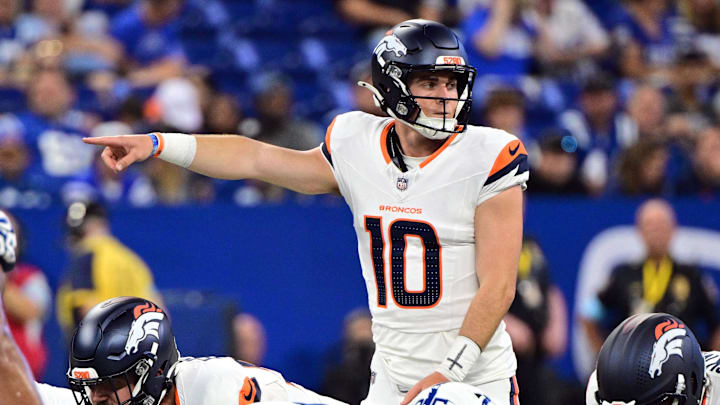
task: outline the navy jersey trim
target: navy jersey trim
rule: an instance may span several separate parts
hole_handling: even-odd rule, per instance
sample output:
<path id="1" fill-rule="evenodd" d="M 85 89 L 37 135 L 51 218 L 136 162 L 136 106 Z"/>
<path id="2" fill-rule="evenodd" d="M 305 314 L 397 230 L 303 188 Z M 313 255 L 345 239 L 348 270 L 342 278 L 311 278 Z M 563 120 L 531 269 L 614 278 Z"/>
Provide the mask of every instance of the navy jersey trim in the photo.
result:
<path id="1" fill-rule="evenodd" d="M 327 148 L 327 146 L 325 142 L 324 141 L 321 145 L 321 149 L 323 154 L 330 165 L 334 168 L 334 167 L 331 154 L 330 153 Z"/>
<path id="2" fill-rule="evenodd" d="M 511 162 L 503 168 L 491 176 L 487 179 L 483 186 L 486 186 L 500 179 L 509 173 L 517 167 L 518 169 L 516 175 L 519 175 L 528 171 L 529 167 L 526 154 L 520 154 Z"/>

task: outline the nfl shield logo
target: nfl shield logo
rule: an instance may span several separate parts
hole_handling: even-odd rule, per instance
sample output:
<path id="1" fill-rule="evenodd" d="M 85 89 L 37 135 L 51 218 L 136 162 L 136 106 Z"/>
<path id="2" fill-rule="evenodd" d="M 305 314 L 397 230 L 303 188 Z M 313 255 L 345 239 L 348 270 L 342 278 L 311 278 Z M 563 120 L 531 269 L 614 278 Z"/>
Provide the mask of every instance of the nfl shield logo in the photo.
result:
<path id="1" fill-rule="evenodd" d="M 403 177 L 399 177 L 397 180 L 397 187 L 400 191 L 404 191 L 407 189 L 408 185 L 408 179 L 407 179 Z"/>

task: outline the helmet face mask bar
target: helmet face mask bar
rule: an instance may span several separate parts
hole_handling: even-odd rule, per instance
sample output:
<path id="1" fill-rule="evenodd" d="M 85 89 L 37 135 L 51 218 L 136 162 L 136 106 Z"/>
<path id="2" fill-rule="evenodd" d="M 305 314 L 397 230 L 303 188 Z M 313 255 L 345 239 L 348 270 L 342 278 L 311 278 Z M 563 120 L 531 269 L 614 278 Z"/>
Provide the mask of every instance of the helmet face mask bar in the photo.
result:
<path id="1" fill-rule="evenodd" d="M 146 396 L 139 393 L 141 384 L 138 384 L 145 376 L 149 370 L 146 360 L 142 360 L 129 369 L 117 374 L 104 377 L 92 378 L 86 379 L 73 377 L 72 375 L 68 375 L 69 386 L 78 405 L 93 405 L 91 389 L 99 385 L 107 384 L 110 386 L 110 390 L 115 396 L 116 401 L 118 405 L 141 404 Z M 127 388 L 130 394 L 129 399 L 122 401 L 117 391 Z"/>
<path id="2" fill-rule="evenodd" d="M 627 403 L 627 405 L 690 405 L 687 395 L 683 394 L 685 390 L 684 376 L 679 373 L 675 393 L 661 393 L 657 398 L 641 403 L 634 401 Z M 595 394 L 597 402 L 602 405 L 613 405 L 622 404 L 624 402 L 603 400 L 598 390 Z"/>
<path id="3" fill-rule="evenodd" d="M 450 29 L 441 24 L 426 20 L 410 20 L 396 26 L 383 38 L 375 49 L 372 60 L 372 70 L 373 84 L 358 81 L 358 85 L 369 89 L 373 93 L 375 104 L 392 117 L 408 125 L 429 139 L 442 140 L 454 133 L 464 132 L 469 118 L 472 101 L 472 88 L 477 71 L 465 63 L 466 56 L 461 44 Z M 422 72 L 452 72 L 457 80 L 458 98 L 430 97 L 413 95 L 409 89 L 411 74 Z M 438 100 L 442 102 L 445 114 L 442 118 L 430 117 L 424 114 L 417 101 L 420 99 Z M 446 110 L 448 102 L 457 102 L 456 110 L 448 114 Z"/>

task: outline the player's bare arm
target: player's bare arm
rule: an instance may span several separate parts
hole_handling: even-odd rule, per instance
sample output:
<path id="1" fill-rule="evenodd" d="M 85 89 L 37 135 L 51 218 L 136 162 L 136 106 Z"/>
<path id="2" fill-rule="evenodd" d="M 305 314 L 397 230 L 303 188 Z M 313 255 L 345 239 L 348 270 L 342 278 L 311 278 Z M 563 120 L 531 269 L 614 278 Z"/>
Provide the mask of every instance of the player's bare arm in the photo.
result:
<path id="1" fill-rule="evenodd" d="M 105 146 L 101 156 L 106 165 L 116 171 L 123 171 L 130 165 L 155 155 L 164 160 L 184 166 L 196 172 L 212 177 L 226 179 L 255 179 L 265 181 L 298 192 L 308 194 L 319 194 L 337 191 L 337 184 L 330 167 L 319 148 L 306 151 L 299 151 L 278 147 L 241 136 L 221 135 L 195 135 L 192 152 L 188 152 L 185 144 L 190 136 L 173 134 L 157 134 L 155 139 L 161 138 L 160 143 L 154 141 L 151 135 L 130 135 L 110 137 L 87 138 L 83 140 L 89 144 Z M 169 157 L 164 157 L 162 153 L 170 153 Z M 186 161 L 187 164 L 180 163 L 178 159 Z"/>
<path id="2" fill-rule="evenodd" d="M 515 293 L 516 275 L 522 242 L 522 191 L 520 186 L 514 186 L 489 199 L 477 207 L 475 213 L 475 257 L 477 275 L 479 279 L 479 287 L 468 310 L 459 333 L 461 337 L 468 339 L 482 350 L 487 345 L 513 301 Z M 436 371 L 423 379 L 408 391 L 401 405 L 406 405 L 422 390 L 434 384 L 445 382 L 449 380 L 443 373 Z M 460 362 L 460 356 L 473 347 L 458 348 L 459 355 L 456 361 Z M 453 367 L 452 360 L 449 368 Z"/>
<path id="3" fill-rule="evenodd" d="M 17 347 L 8 327 L 4 313 L 0 308 L 0 378 L 3 382 L 0 385 L 0 405 L 13 405 L 17 404 L 38 405 L 42 405 L 34 389 L 34 384 L 29 376 L 29 370 Z M 0 271 L 0 289 L 4 288 L 6 275 Z"/>
<path id="4" fill-rule="evenodd" d="M 470 338 L 482 348 L 486 346 L 512 303 L 515 295 L 516 277 L 518 264 L 522 243 L 523 222 L 522 215 L 522 191 L 519 185 L 502 192 L 477 207 L 475 219 L 475 241 L 476 269 L 480 285 L 465 318 L 460 334 Z"/>
<path id="5" fill-rule="evenodd" d="M 18 404 L 29 405 L 41 405 L 41 402 L 34 388 L 34 383 L 27 365 L 19 350 L 9 329 L 2 304 L 0 299 L 0 382 L 0 405 L 14 405 Z M 14 231 L 9 219 L 0 209 L 0 298 L 5 288 L 6 280 L 5 272 L 13 269 L 15 262 L 16 239 Z"/>

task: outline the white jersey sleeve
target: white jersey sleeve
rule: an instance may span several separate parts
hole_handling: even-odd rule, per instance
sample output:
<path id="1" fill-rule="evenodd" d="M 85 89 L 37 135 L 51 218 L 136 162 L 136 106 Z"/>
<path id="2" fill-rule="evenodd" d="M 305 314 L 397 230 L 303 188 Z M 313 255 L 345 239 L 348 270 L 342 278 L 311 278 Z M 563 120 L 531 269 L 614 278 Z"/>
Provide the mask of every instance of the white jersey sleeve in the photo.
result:
<path id="1" fill-rule="evenodd" d="M 712 351 L 703 353 L 705 361 L 706 379 L 705 394 L 703 405 L 720 405 L 720 351 Z"/>
<path id="2" fill-rule="evenodd" d="M 36 388 L 40 396 L 41 401 L 43 405 L 76 405 L 77 403 L 71 390 L 66 388 L 57 387 L 50 385 L 36 382 Z"/>
<path id="3" fill-rule="evenodd" d="M 358 174 L 368 176 L 372 174 L 352 161 L 352 154 L 363 154 L 373 149 L 379 141 L 381 133 L 386 134 L 394 121 L 389 118 L 379 117 L 359 112 L 351 112 L 336 116 L 328 128 L 322 148 L 324 154 L 331 167 L 341 193 L 352 211 L 354 207 L 353 200 L 353 182 Z M 379 136 L 361 136 L 366 134 L 376 134 Z"/>
<path id="4" fill-rule="evenodd" d="M 478 145 L 479 153 L 488 154 L 495 157 L 490 168 L 486 179 L 480 191 L 475 204 L 478 205 L 506 189 L 519 185 L 524 189 L 529 178 L 528 161 L 527 151 L 521 141 L 514 136 L 502 130 L 487 128 L 482 128 L 486 131 L 491 133 L 486 140 Z"/>
<path id="5" fill-rule="evenodd" d="M 341 402 L 319 395 L 296 384 L 287 382 L 280 373 L 276 371 L 239 362 L 229 357 L 215 358 L 182 358 L 176 369 L 175 383 L 176 391 L 176 405 L 190 405 L 249 404 L 261 401 L 281 401 L 317 403 L 332 405 L 346 405 Z"/>

